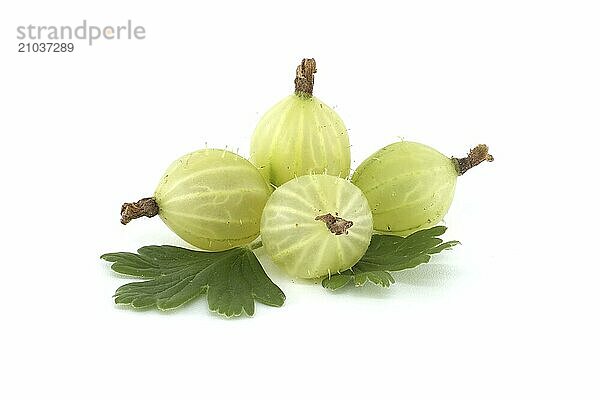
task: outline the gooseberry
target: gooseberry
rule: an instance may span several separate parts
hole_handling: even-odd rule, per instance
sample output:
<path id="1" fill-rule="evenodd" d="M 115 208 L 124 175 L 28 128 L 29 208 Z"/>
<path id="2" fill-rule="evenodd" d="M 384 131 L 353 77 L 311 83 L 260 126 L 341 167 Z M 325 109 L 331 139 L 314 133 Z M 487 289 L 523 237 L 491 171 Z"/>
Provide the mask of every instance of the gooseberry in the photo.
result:
<path id="1" fill-rule="evenodd" d="M 304 175 L 291 180 L 276 189 L 267 202 L 261 219 L 261 238 L 267 253 L 275 264 L 294 277 L 313 278 L 333 274 L 350 268 L 364 255 L 370 242 L 372 233 L 372 218 L 367 199 L 360 190 L 347 179 L 322 174 L 320 175 Z"/>
<path id="2" fill-rule="evenodd" d="M 457 177 L 483 161 L 493 161 L 486 145 L 478 145 L 464 158 L 449 158 L 431 147 L 419 143 L 402 141 L 384 147 L 373 154 L 356 169 L 352 177 L 352 182 L 362 190 L 369 202 L 373 214 L 374 230 L 401 236 L 436 225 L 446 214 L 453 200 Z"/>
<path id="3" fill-rule="evenodd" d="M 252 242 L 259 234 L 262 211 L 271 192 L 271 188 L 254 165 L 244 158 L 229 151 L 216 149 L 206 149 L 187 154 L 171 164 L 158 184 L 153 197 L 142 199 L 136 203 L 124 203 L 121 210 L 121 223 L 126 224 L 133 219 L 143 216 L 151 217 L 158 214 L 167 226 L 185 241 L 201 249 L 212 251 L 221 251 Z"/>
<path id="4" fill-rule="evenodd" d="M 323 173 L 344 178 L 348 177 L 350 169 L 350 148 L 347 130 L 342 120 L 335 111 L 313 95 L 314 75 L 316 71 L 315 59 L 303 59 L 296 72 L 295 85 L 295 93 L 276 104 L 263 116 L 256 127 L 251 140 L 251 154 L 250 159 L 259 169 L 266 179 L 276 187 L 298 176 Z"/>

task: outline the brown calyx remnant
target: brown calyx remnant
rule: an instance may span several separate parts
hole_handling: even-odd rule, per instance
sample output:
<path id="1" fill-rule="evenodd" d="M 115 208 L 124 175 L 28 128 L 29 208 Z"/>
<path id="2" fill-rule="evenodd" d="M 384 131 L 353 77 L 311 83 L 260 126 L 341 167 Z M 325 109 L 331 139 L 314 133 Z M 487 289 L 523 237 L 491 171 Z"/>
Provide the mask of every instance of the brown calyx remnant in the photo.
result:
<path id="1" fill-rule="evenodd" d="M 294 81 L 295 85 L 295 94 L 301 95 L 312 96 L 313 92 L 314 82 L 314 75 L 317 71 L 316 66 L 316 60 L 312 59 L 303 59 L 299 65 L 296 70 L 296 77 Z"/>
<path id="2" fill-rule="evenodd" d="M 131 220 L 139 218 L 143 216 L 149 217 L 153 217 L 159 213 L 159 208 L 154 198 L 145 198 L 133 203 L 124 203 L 121 208 L 121 223 L 124 225 L 130 222 Z"/>
<path id="3" fill-rule="evenodd" d="M 340 217 L 334 216 L 330 213 L 322 215 L 316 217 L 315 220 L 320 220 L 324 222 L 331 233 L 336 234 L 334 235 L 348 234 L 348 229 L 353 225 L 353 221 L 348 221 Z"/>
<path id="4" fill-rule="evenodd" d="M 465 172 L 474 167 L 485 161 L 491 162 L 494 161 L 494 157 L 488 153 L 489 149 L 487 145 L 483 144 L 478 144 L 475 148 L 471 149 L 467 157 L 461 158 L 457 158 L 453 157 L 451 158 L 454 164 L 459 176 L 464 174 Z"/>

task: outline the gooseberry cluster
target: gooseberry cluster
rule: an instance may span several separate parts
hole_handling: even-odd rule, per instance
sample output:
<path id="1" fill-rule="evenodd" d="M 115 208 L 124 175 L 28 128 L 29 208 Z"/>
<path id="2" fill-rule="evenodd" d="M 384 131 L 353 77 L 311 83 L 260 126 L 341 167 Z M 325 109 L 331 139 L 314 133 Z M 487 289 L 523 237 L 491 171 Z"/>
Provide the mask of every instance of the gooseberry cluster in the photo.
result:
<path id="1" fill-rule="evenodd" d="M 121 222 L 125 224 L 138 217 L 159 215 L 166 225 L 188 243 L 208 251 L 221 251 L 250 244 L 260 236 L 262 245 L 275 264 L 294 277 L 311 278 L 326 276 L 349 269 L 365 254 L 373 234 L 381 233 L 404 236 L 439 223 L 449 209 L 453 198 L 457 177 L 482 162 L 493 160 L 486 145 L 478 145 L 464 158 L 449 158 L 431 147 L 419 143 L 404 141 L 391 144 L 377 151 L 363 162 L 350 177 L 350 147 L 348 133 L 342 120 L 335 111 L 313 95 L 315 59 L 304 59 L 296 69 L 295 92 L 274 105 L 260 120 L 252 136 L 250 161 L 227 150 L 207 149 L 192 152 L 173 162 L 159 182 L 153 196 L 122 205 Z"/>

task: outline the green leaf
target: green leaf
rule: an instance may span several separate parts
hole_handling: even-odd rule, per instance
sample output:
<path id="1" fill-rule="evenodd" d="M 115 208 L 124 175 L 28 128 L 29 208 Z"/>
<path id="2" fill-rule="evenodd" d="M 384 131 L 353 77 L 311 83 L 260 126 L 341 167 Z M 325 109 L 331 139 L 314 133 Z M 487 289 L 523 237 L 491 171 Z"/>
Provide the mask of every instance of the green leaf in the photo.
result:
<path id="1" fill-rule="evenodd" d="M 369 281 L 377 285 L 384 287 L 388 287 L 396 281 L 388 271 L 371 271 L 369 272 L 360 272 L 354 274 L 355 286 L 362 286 Z"/>
<path id="2" fill-rule="evenodd" d="M 329 289 L 334 290 L 341 288 L 347 285 L 352 279 L 352 275 L 343 272 L 339 274 L 334 274 L 327 278 L 322 281 L 322 286 Z"/>
<path id="3" fill-rule="evenodd" d="M 173 246 L 148 246 L 140 248 L 136 253 L 110 253 L 102 255 L 101 258 L 112 263 L 111 268 L 116 272 L 130 276 L 149 279 L 124 285 L 118 288 L 114 296 L 115 303 L 129 305 L 135 308 L 144 308 L 155 307 L 161 310 L 167 310 L 176 308 L 206 293 L 210 310 L 227 317 L 238 316 L 244 312 L 250 316 L 254 314 L 254 300 L 270 306 L 282 306 L 285 300 L 285 294 L 268 277 L 253 252 L 247 248 L 236 248 L 221 252 L 206 252 L 190 250 Z"/>
<path id="4" fill-rule="evenodd" d="M 362 286 L 368 282 L 385 287 L 389 286 L 395 282 L 390 272 L 413 268 L 430 261 L 431 256 L 459 244 L 458 241 L 443 242 L 439 237 L 447 230 L 445 226 L 437 226 L 432 228 L 418 231 L 406 237 L 387 235 L 374 235 L 364 256 L 350 269 L 326 278 L 322 282 L 322 286 L 328 289 L 334 290 L 344 287 L 352 282 L 356 286 Z"/>

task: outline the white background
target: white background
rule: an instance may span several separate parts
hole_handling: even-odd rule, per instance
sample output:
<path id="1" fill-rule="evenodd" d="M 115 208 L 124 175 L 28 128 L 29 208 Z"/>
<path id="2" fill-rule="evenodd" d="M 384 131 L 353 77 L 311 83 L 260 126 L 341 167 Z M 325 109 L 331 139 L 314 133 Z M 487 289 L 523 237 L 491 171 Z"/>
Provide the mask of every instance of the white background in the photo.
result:
<path id="1" fill-rule="evenodd" d="M 599 351 L 597 226 L 599 213 L 596 141 L 600 130 L 600 12 L 595 1 L 444 1 L 339 3 L 311 2 L 160 2 L 107 0 L 95 3 L 53 0 L 1 2 L 0 17 L 1 255 L 0 398 L 38 398 L 366 398 L 598 398 Z M 435 257 L 429 265 L 396 274 L 397 284 L 387 289 L 369 286 L 333 294 L 312 283 L 292 283 L 269 263 L 265 269 L 288 296 L 283 309 L 257 305 L 255 317 L 227 320 L 209 312 L 204 299 L 172 312 L 137 312 L 114 306 L 110 295 L 128 280 L 113 273 L 98 255 L 113 251 L 131 251 L 148 244 L 186 245 L 156 219 L 119 225 L 120 203 L 151 195 L 160 176 L 172 160 L 197 148 L 229 146 L 247 157 L 250 136 L 263 111 L 291 92 L 294 69 L 303 56 L 318 60 L 315 94 L 339 112 L 350 131 L 354 167 L 376 149 L 401 138 L 427 143 L 448 155 L 464 155 L 472 145 L 487 143 L 497 162 L 483 165 L 460 178 L 454 203 L 446 219 L 448 240 L 459 239 L 463 246 Z M 17 25 L 79 25 L 84 18 L 96 25 L 143 24 L 148 37 L 141 41 L 97 41 L 92 47 L 78 41 L 71 54 L 17 54 Z"/>

